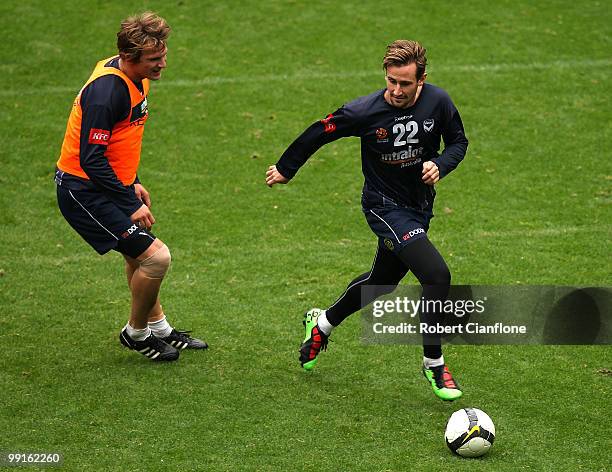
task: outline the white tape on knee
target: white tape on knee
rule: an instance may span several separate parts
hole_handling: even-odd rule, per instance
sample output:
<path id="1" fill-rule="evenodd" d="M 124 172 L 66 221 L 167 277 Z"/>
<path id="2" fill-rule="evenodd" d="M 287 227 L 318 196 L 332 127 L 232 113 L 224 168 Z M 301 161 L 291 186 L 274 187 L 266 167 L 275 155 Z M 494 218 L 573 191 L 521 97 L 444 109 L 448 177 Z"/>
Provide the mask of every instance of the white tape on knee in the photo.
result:
<path id="1" fill-rule="evenodd" d="M 170 266 L 171 260 L 170 252 L 167 246 L 164 243 L 155 253 L 146 259 L 140 262 L 139 270 L 145 277 L 155 279 L 163 279 Z"/>

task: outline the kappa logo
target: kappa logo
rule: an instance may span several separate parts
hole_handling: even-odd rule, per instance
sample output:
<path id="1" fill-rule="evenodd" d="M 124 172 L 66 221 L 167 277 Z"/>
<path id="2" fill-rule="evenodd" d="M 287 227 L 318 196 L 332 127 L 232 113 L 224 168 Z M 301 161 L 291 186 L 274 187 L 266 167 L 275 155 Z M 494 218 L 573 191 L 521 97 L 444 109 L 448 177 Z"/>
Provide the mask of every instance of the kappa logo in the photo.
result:
<path id="1" fill-rule="evenodd" d="M 327 133 L 331 133 L 335 131 L 336 129 L 336 124 L 332 122 L 331 121 L 334 115 L 330 114 L 324 119 L 320 122 L 324 125 L 324 132 Z"/>
<path id="2" fill-rule="evenodd" d="M 108 145 L 110 138 L 110 131 L 101 129 L 91 128 L 88 141 L 89 144 Z"/>
<path id="3" fill-rule="evenodd" d="M 434 119 L 425 119 L 423 123 L 424 130 L 427 132 L 431 132 L 434 126 Z"/>
<path id="4" fill-rule="evenodd" d="M 378 140 L 386 139 L 388 136 L 388 131 L 384 128 L 378 128 L 376 131 L 376 136 Z"/>
<path id="5" fill-rule="evenodd" d="M 409 232 L 403 235 L 402 239 L 405 241 L 406 241 L 416 235 L 425 233 L 424 229 L 422 228 L 417 228 L 417 229 L 409 231 Z"/>

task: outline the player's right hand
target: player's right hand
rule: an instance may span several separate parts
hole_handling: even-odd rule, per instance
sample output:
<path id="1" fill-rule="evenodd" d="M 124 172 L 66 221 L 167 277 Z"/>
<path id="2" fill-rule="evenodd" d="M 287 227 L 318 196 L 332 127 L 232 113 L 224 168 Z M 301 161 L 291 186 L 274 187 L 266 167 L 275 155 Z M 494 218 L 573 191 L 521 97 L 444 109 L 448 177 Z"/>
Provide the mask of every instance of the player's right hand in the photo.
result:
<path id="1" fill-rule="evenodd" d="M 277 183 L 284 184 L 288 183 L 290 180 L 283 176 L 277 169 L 275 165 L 271 165 L 268 169 L 266 173 L 266 184 L 270 187 Z"/>
<path id="2" fill-rule="evenodd" d="M 153 215 L 147 206 L 144 203 L 139 209 L 130 216 L 131 221 L 136 224 L 141 228 L 146 228 L 148 231 L 155 222 Z"/>

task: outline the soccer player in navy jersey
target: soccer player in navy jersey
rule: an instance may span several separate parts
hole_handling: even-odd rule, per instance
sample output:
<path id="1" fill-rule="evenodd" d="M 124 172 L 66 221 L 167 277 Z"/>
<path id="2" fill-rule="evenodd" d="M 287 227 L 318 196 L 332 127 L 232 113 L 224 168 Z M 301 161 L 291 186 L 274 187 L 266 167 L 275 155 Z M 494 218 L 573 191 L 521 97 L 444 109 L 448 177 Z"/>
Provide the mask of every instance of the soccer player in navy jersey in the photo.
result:
<path id="1" fill-rule="evenodd" d="M 148 101 L 149 81 L 159 80 L 166 65 L 167 47 L 166 43 L 170 30 L 165 20 L 154 13 L 147 12 L 125 19 L 117 35 L 118 54 L 99 61 L 90 77 L 75 99 L 69 119 L 55 176 L 59 208 L 64 217 L 77 233 L 101 255 L 114 249 L 124 256 L 128 284 L 132 298 L 130 318 L 118 336 L 121 344 L 155 361 L 172 361 L 178 359 L 180 349 L 204 349 L 208 347 L 206 343 L 172 327 L 167 320 L 159 300 L 160 286 L 170 265 L 171 257 L 168 247 L 150 231 L 155 219 L 151 211 L 150 195 L 137 176 L 144 127 L 148 117 Z"/>
<path id="2" fill-rule="evenodd" d="M 449 270 L 443 258 L 429 239 L 427 234 L 433 213 L 436 183 L 450 173 L 464 158 L 468 144 L 459 113 L 449 96 L 444 90 L 426 82 L 426 51 L 417 41 L 397 40 L 388 46 L 383 60 L 386 82 L 386 88 L 350 102 L 309 127 L 289 146 L 275 165 L 270 166 L 266 174 L 266 185 L 287 184 L 311 155 L 324 145 L 343 137 L 360 137 L 362 166 L 365 181 L 362 194 L 362 208 L 369 226 L 379 239 L 371 269 L 355 278 L 340 297 L 325 310 L 315 308 L 308 311 L 304 318 L 305 336 L 300 349 L 300 364 L 308 371 L 316 365 L 321 350 L 325 350 L 332 330 L 346 318 L 380 296 L 393 290 L 409 270 L 414 274 L 422 286 L 422 296 L 425 301 L 444 300 L 448 294 L 451 278 Z M 423 372 L 436 396 L 449 402 L 463 395 L 444 361 L 440 336 L 428 335 L 423 338 Z M 430 325 L 439 321 L 440 313 L 421 311 L 421 321 Z M 439 152 L 442 139 L 445 148 Z"/>

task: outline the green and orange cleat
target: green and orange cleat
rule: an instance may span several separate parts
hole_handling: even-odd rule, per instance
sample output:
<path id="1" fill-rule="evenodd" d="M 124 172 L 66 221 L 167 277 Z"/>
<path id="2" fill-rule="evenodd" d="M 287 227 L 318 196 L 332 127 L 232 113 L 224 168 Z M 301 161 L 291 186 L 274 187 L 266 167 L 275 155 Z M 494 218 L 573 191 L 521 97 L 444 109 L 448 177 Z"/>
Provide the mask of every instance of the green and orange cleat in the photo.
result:
<path id="1" fill-rule="evenodd" d="M 446 365 L 427 368 L 423 365 L 423 373 L 425 377 L 430 384 L 435 395 L 445 401 L 454 401 L 461 397 L 463 393 L 453 378 L 451 373 Z"/>

